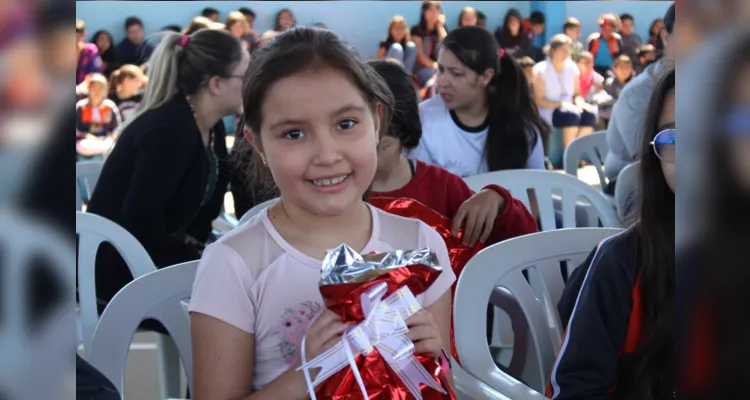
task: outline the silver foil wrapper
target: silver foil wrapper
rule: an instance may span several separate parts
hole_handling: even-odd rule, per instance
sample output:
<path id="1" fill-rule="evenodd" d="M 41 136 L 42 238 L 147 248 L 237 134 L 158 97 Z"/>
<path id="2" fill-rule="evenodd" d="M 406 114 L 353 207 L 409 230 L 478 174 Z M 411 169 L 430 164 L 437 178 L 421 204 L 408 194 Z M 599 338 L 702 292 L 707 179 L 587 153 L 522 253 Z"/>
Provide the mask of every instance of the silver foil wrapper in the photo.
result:
<path id="1" fill-rule="evenodd" d="M 321 278 L 318 286 L 323 286 L 350 283 L 362 283 L 370 281 L 380 276 L 404 266 L 419 264 L 442 271 L 435 253 L 432 249 L 428 247 L 409 251 L 397 250 L 385 253 L 377 253 L 361 255 L 345 244 L 341 244 L 337 248 L 328 251 L 323 262 Z"/>

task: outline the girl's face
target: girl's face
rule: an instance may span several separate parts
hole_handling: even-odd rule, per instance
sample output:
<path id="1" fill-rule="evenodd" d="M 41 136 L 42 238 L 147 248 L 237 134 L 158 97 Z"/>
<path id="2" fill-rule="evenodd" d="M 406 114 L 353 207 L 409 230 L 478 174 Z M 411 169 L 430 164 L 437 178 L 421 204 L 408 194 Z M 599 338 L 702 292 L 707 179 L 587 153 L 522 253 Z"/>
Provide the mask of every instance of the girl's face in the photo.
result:
<path id="1" fill-rule="evenodd" d="M 424 11 L 424 13 L 425 21 L 430 24 L 436 23 L 440 14 L 440 10 L 435 6 L 430 6 L 429 8 Z"/>
<path id="2" fill-rule="evenodd" d="M 520 30 L 521 25 L 521 21 L 518 18 L 514 17 L 510 17 L 507 22 L 508 28 L 510 32 L 513 36 L 517 36 Z"/>
<path id="3" fill-rule="evenodd" d="M 100 53 L 102 53 L 110 49 L 111 45 L 109 38 L 106 34 L 101 34 L 96 38 L 95 43 Z"/>
<path id="4" fill-rule="evenodd" d="M 285 11 L 280 14 L 279 19 L 279 24 L 283 31 L 291 28 L 292 27 L 293 27 L 294 22 L 291 13 Z"/>
<path id="5" fill-rule="evenodd" d="M 659 131 L 666 129 L 675 129 L 675 93 L 672 89 L 665 98 L 659 120 Z M 675 169 L 674 154 L 675 150 L 673 145 L 671 148 L 666 151 L 672 152 L 670 157 L 664 157 L 660 161 L 663 174 L 666 181 L 671 190 L 675 193 Z M 664 161 L 668 158 L 671 160 Z"/>
<path id="6" fill-rule="evenodd" d="M 137 77 L 126 77 L 120 84 L 122 92 L 124 96 L 129 97 L 136 95 L 139 91 L 143 85 L 143 81 Z"/>
<path id="7" fill-rule="evenodd" d="M 593 66 L 593 60 L 592 60 L 588 58 L 580 58 L 578 62 L 577 61 L 577 65 L 581 74 L 587 74 L 592 70 Z"/>
<path id="8" fill-rule="evenodd" d="M 662 20 L 657 20 L 653 25 L 651 31 L 654 34 L 658 34 L 662 29 L 664 24 Z"/>
<path id="9" fill-rule="evenodd" d="M 235 37 L 238 38 L 242 38 L 246 35 L 249 28 L 244 21 L 236 21 L 229 29 L 230 33 Z"/>
<path id="10" fill-rule="evenodd" d="M 460 23 L 461 23 L 461 26 L 476 26 L 478 22 L 477 19 L 476 15 L 472 12 L 467 12 L 462 15 Z"/>
<path id="11" fill-rule="evenodd" d="M 555 49 L 552 53 L 552 57 L 556 60 L 565 60 L 569 58 L 571 54 L 571 45 L 569 44 L 565 44 Z"/>
<path id="12" fill-rule="evenodd" d="M 400 140 L 390 136 L 383 136 L 380 141 L 377 147 L 377 175 L 383 177 L 387 175 L 397 163 L 400 157 L 401 157 L 402 147 Z"/>
<path id="13" fill-rule="evenodd" d="M 277 81 L 269 87 L 261 108 L 262 118 L 259 142 L 254 135 L 255 146 L 266 160 L 275 182 L 285 201 L 314 215 L 325 216 L 341 215 L 359 202 L 373 180 L 377 164 L 377 144 L 380 121 L 360 91 L 345 73 L 328 66 L 323 65 L 310 68 Z"/>
<path id="14" fill-rule="evenodd" d="M 89 96 L 90 100 L 94 105 L 98 105 L 105 99 L 107 90 L 106 86 L 99 82 L 91 82 L 89 88 Z"/>
<path id="15" fill-rule="evenodd" d="M 391 29 L 390 34 L 394 41 L 399 42 L 405 38 L 407 28 L 405 22 L 401 21 L 393 23 Z"/>

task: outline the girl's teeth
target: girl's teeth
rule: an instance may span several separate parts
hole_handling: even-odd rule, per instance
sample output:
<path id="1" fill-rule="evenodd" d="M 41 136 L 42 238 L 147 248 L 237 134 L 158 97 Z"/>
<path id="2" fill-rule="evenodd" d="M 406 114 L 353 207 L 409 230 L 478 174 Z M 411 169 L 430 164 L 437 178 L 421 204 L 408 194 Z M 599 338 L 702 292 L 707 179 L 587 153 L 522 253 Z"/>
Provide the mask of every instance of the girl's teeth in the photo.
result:
<path id="1" fill-rule="evenodd" d="M 320 180 L 313 180 L 313 183 L 318 186 L 328 186 L 338 184 L 344 181 L 348 176 L 349 175 L 347 175 L 336 178 Z"/>

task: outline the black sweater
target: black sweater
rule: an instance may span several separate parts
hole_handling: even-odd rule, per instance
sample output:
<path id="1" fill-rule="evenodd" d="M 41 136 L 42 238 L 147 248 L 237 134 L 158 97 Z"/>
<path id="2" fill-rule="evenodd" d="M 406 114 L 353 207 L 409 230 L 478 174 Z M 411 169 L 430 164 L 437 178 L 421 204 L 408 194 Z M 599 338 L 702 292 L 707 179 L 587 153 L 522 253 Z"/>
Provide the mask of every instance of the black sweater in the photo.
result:
<path id="1" fill-rule="evenodd" d="M 105 164 L 86 211 L 108 218 L 126 229 L 144 246 L 158 268 L 200 258 L 198 251 L 183 241 L 186 233 L 205 243 L 210 233 L 212 221 L 219 215 L 228 183 L 228 169 L 224 127 L 221 121 L 214 126 L 214 148 L 218 165 L 216 188 L 210 197 L 205 199 L 210 170 L 209 157 L 188 103 L 183 95 L 177 95 L 164 106 L 147 112 L 134 121 L 122 132 Z M 111 246 L 103 245 L 97 257 L 96 274 L 98 298 L 108 301 L 114 293 L 132 279 L 127 267 Z"/>

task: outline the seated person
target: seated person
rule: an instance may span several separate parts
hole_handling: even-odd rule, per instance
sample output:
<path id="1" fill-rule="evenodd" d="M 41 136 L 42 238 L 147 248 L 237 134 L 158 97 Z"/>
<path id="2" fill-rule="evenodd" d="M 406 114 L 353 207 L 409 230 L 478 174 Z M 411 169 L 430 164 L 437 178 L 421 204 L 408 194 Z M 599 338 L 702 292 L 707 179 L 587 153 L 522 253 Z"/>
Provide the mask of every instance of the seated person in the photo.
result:
<path id="1" fill-rule="evenodd" d="M 102 74 L 97 73 L 90 75 L 88 96 L 76 103 L 76 153 L 82 158 L 102 157 L 111 147 L 115 136 L 115 130 L 122 121 L 117 105 L 107 98 L 108 88 L 108 81 Z"/>
<path id="2" fill-rule="evenodd" d="M 621 55 L 615 59 L 615 63 L 613 69 L 613 75 L 605 79 L 604 90 L 607 95 L 600 101 L 595 100 L 594 104 L 598 105 L 599 109 L 599 117 L 608 120 L 611 114 L 612 107 L 619 97 L 624 87 L 634 76 L 634 69 L 632 61 L 627 55 Z"/>

